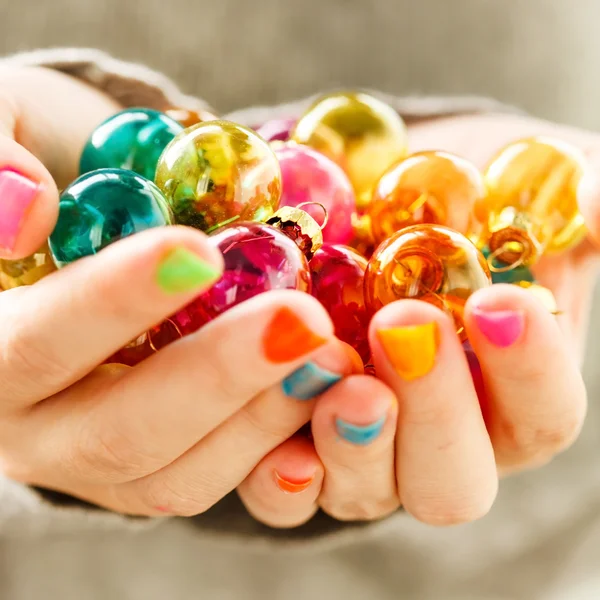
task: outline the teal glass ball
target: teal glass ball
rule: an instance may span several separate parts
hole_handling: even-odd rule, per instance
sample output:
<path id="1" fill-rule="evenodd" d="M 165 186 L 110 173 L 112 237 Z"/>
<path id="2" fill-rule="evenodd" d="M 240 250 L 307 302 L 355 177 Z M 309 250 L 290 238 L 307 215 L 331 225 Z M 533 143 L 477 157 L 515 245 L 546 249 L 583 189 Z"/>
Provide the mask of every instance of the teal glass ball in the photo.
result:
<path id="1" fill-rule="evenodd" d="M 59 216 L 54 230 L 49 239 L 49 246 L 54 262 L 58 267 L 62 267 L 83 257 L 95 254 L 110 244 L 146 229 L 173 224 L 172 213 L 166 200 L 155 184 L 132 172 L 120 169 L 101 169 L 81 176 L 65 189 L 61 195 L 59 205 Z"/>
<path id="2" fill-rule="evenodd" d="M 154 179 L 157 163 L 162 152 L 172 139 L 185 128 L 180 124 L 163 113 L 154 110 L 138 108 L 132 108 L 120 112 L 110 117 L 95 129 L 85 146 L 80 161 L 80 175 L 102 168 L 119 168 L 133 171 L 150 180 Z"/>

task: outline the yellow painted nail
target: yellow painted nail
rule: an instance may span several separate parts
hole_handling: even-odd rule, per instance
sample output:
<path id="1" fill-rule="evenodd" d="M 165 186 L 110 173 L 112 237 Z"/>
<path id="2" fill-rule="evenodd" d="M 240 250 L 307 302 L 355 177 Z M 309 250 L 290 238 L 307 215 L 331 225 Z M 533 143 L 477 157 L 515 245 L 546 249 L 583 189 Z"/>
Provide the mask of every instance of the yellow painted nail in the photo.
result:
<path id="1" fill-rule="evenodd" d="M 378 330 L 377 335 L 390 362 L 394 368 L 403 379 L 410 381 L 423 376 L 430 372 L 434 366 L 439 342 L 439 336 L 437 322 L 425 324 Z"/>

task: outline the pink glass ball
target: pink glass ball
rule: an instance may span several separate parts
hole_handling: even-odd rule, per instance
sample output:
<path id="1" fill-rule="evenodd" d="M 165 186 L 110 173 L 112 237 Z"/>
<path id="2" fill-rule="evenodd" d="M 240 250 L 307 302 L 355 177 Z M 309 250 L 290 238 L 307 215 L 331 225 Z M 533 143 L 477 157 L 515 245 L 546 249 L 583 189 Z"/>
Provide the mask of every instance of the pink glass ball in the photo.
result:
<path id="1" fill-rule="evenodd" d="M 334 324 L 336 336 L 353 347 L 366 365 L 369 361 L 370 351 L 368 340 L 368 330 L 370 315 L 366 308 L 364 296 L 364 276 L 367 265 L 367 260 L 351 248 L 339 245 L 324 245 L 314 256 L 310 262 L 312 285 L 312 295 L 319 300 L 327 310 Z"/>
<path id="2" fill-rule="evenodd" d="M 321 204 L 327 212 L 328 221 L 323 230 L 324 241 L 333 244 L 348 244 L 353 236 L 352 218 L 356 207 L 355 195 L 348 177 L 338 165 L 322 154 L 306 146 L 299 145 L 292 142 L 273 147 L 275 154 L 279 161 L 282 174 L 282 191 L 280 206 L 297 206 L 303 203 L 312 202 Z M 317 205 L 302 206 L 318 223 L 322 223 L 324 218 L 323 209 Z"/>
<path id="3" fill-rule="evenodd" d="M 294 289 L 310 293 L 311 289 L 310 271 L 306 259 L 296 244 L 281 231 L 268 225 L 248 222 L 224 228 L 211 235 L 209 239 L 223 253 L 225 264 L 223 277 L 209 290 L 170 318 L 183 335 L 191 333 L 209 321 L 235 306 L 263 292 L 279 289 Z"/>
<path id="4" fill-rule="evenodd" d="M 287 119 L 273 119 L 254 129 L 266 142 L 281 141 L 285 141 L 289 140 L 291 132 L 296 123 L 296 119 L 289 118 Z"/>

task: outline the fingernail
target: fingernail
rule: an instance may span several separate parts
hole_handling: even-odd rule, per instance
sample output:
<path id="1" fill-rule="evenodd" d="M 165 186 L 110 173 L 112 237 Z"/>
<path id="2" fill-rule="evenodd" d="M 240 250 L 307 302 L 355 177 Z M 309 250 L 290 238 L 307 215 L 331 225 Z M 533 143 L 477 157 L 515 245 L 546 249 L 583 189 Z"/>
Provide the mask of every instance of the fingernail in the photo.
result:
<path id="1" fill-rule="evenodd" d="M 337 382 L 341 380 L 341 375 L 334 373 L 316 365 L 315 363 L 309 362 L 292 373 L 282 381 L 282 387 L 284 394 L 289 397 L 299 400 L 310 400 L 323 393 Z"/>
<path id="2" fill-rule="evenodd" d="M 293 361 L 323 345 L 327 340 L 311 331 L 295 313 L 287 308 L 280 308 L 267 327 L 263 341 L 263 345 L 266 358 L 273 363 L 283 363 Z"/>
<path id="3" fill-rule="evenodd" d="M 426 324 L 383 329 L 377 331 L 378 338 L 388 359 L 396 371 L 403 379 L 410 381 L 423 376 L 430 372 L 434 366 L 439 342 L 439 334 L 436 321 Z"/>
<path id="4" fill-rule="evenodd" d="M 4 167 L 0 172 L 0 246 L 9 252 L 13 251 L 26 214 L 39 191 L 40 185 L 22 174 Z"/>
<path id="5" fill-rule="evenodd" d="M 489 342 L 498 347 L 503 348 L 509 347 L 517 341 L 523 332 L 525 319 L 523 311 L 504 310 L 492 311 L 477 308 L 473 310 L 474 318 L 479 329 Z"/>
<path id="6" fill-rule="evenodd" d="M 386 421 L 387 415 L 370 424 L 364 425 L 358 425 L 349 423 L 338 417 L 335 422 L 337 432 L 342 438 L 351 443 L 357 445 L 367 445 L 374 441 L 380 434 Z"/>
<path id="7" fill-rule="evenodd" d="M 217 280 L 220 275 L 220 271 L 212 265 L 202 260 L 199 256 L 187 249 L 180 247 L 169 252 L 159 263 L 157 273 L 157 281 L 159 286 L 164 292 L 171 294 L 188 292 Z"/>
<path id="8" fill-rule="evenodd" d="M 299 493 L 307 489 L 311 485 L 314 480 L 314 476 L 304 480 L 295 480 L 293 481 L 288 478 L 285 478 L 280 475 L 277 470 L 273 470 L 275 481 L 278 487 L 283 491 L 287 493 L 294 494 Z"/>

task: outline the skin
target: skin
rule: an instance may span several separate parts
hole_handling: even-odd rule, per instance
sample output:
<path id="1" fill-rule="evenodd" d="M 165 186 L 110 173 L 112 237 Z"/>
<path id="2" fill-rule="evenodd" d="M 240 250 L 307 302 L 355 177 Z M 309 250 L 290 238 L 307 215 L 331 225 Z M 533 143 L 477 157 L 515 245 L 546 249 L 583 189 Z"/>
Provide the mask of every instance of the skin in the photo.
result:
<path id="1" fill-rule="evenodd" d="M 438 148 L 459 153 L 482 166 L 504 143 L 533 134 L 560 136 L 588 152 L 594 168 L 585 185 L 582 206 L 591 237 L 576 249 L 540 263 L 535 275 L 554 291 L 564 315 L 555 319 L 525 290 L 503 285 L 476 292 L 467 303 L 466 326 L 482 367 L 491 403 L 486 423 L 453 326 L 445 315 L 428 304 L 407 300 L 388 305 L 374 317 L 369 335 L 380 380 L 356 374 L 356 357 L 334 337 L 329 316 L 311 296 L 295 292 L 270 292 L 235 308 L 195 334 L 168 347 L 138 367 L 96 366 L 106 357 L 153 324 L 182 307 L 203 289 L 167 296 L 157 287 L 153 270 L 167 251 L 183 246 L 219 269 L 223 262 L 199 231 L 176 227 L 150 231 L 114 244 L 95 257 L 83 259 L 31 287 L 1 293 L 0 364 L 0 468 L 12 479 L 55 489 L 126 514 L 189 516 L 203 512 L 235 488 L 252 516 L 272 527 L 293 527 L 308 521 L 319 507 L 339 520 L 369 520 L 384 517 L 403 505 L 416 519 L 440 526 L 476 520 L 487 513 L 495 500 L 499 475 L 542 465 L 573 442 L 583 423 L 587 398 L 578 367 L 584 346 L 592 284 L 599 263 L 595 242 L 600 236 L 599 138 L 592 134 L 523 117 L 491 115 L 431 120 L 410 125 L 412 150 Z M 43 185 L 12 252 L 1 257 L 17 259 L 33 252 L 49 234 L 56 220 L 59 188 L 75 178 L 80 150 L 94 126 L 118 109 L 113 101 L 78 81 L 44 69 L 0 70 L 0 166 L 10 165 Z M 378 340 L 376 330 L 436 321 L 440 339 L 435 367 L 425 376 L 409 382 L 396 375 Z M 289 363 L 271 364 L 259 346 L 272 314 L 281 306 L 289 309 L 326 342 L 318 349 Z M 346 377 L 316 400 L 300 403 L 282 395 L 280 381 L 309 359 Z M 478 329 L 473 310 L 522 310 L 526 331 L 509 349 L 493 347 Z M 340 439 L 334 426 L 337 418 L 362 426 L 384 417 L 382 433 L 371 443 L 360 447 Z M 309 482 L 300 493 L 281 490 L 274 473 L 289 481 Z M 313 441 L 294 434 L 312 419 Z"/>

